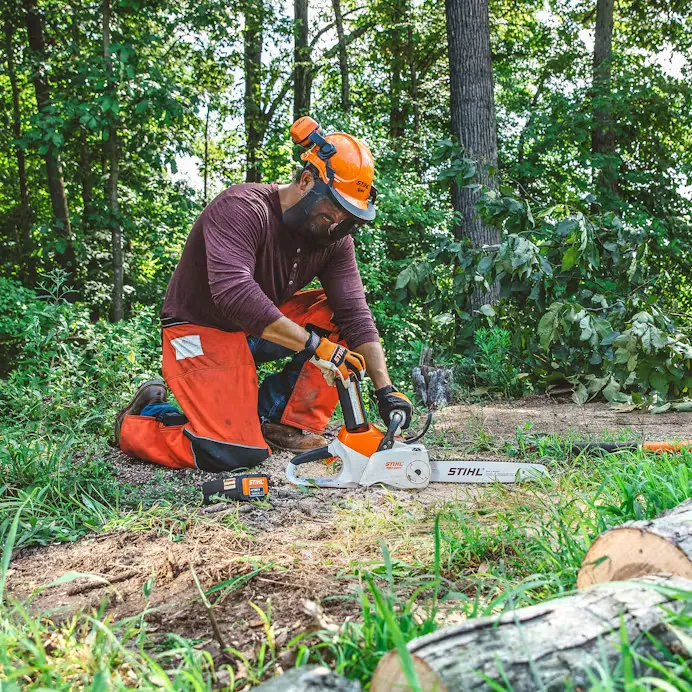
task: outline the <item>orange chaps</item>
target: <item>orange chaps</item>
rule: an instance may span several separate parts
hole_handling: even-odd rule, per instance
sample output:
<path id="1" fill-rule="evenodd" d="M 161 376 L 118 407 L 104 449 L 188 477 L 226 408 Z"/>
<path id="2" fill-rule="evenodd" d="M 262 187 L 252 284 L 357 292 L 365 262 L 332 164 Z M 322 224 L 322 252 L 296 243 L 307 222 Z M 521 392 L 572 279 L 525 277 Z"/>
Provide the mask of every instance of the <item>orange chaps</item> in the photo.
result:
<path id="1" fill-rule="evenodd" d="M 255 363 L 244 332 L 230 332 L 186 323 L 162 329 L 163 374 L 168 386 L 189 421 L 183 425 L 166 426 L 153 417 L 126 415 L 121 428 L 120 447 L 125 454 L 172 468 L 196 468 L 212 472 L 228 471 L 256 465 L 269 456 L 270 451 L 262 435 L 257 411 L 258 399 L 258 382 Z M 280 422 L 319 434 L 324 430 L 338 402 L 336 388 L 328 386 L 319 369 L 308 361 L 302 368 Z M 299 324 L 325 335 L 332 341 L 339 341 L 338 329 L 332 321 L 333 314 L 321 289 L 300 292 L 279 308 L 284 315 Z"/>

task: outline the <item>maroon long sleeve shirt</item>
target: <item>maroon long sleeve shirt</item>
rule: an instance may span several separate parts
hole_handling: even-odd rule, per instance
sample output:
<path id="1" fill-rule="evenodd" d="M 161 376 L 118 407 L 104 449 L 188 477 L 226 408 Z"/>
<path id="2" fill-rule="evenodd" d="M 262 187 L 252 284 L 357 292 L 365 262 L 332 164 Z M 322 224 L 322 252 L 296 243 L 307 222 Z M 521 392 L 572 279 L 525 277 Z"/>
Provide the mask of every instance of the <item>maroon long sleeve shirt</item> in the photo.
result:
<path id="1" fill-rule="evenodd" d="M 192 228 L 180 260 L 169 284 L 161 315 L 163 323 L 187 322 L 229 331 L 243 331 L 259 336 L 267 326 L 283 316 L 278 307 L 316 277 L 320 280 L 334 314 L 334 320 L 350 348 L 355 349 L 361 344 L 380 340 L 366 299 L 355 258 L 353 239 L 349 236 L 326 248 L 311 246 L 282 223 L 282 215 L 277 184 L 241 184 L 231 186 L 215 198 L 204 210 Z"/>

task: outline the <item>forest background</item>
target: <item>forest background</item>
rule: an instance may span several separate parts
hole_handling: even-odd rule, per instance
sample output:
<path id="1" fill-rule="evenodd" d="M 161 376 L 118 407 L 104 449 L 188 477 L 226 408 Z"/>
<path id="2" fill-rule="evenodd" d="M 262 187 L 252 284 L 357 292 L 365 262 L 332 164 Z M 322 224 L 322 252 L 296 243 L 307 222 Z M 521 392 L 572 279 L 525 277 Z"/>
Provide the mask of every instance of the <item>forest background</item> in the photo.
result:
<path id="1" fill-rule="evenodd" d="M 426 342 L 434 344 L 437 362 L 455 364 L 458 383 L 476 394 L 514 395 L 536 389 L 568 387 L 577 402 L 600 396 L 622 407 L 689 409 L 692 351 L 687 334 L 691 296 L 692 116 L 690 6 L 681 1 L 482 0 L 390 0 L 325 2 L 110 0 L 95 3 L 60 0 L 2 0 L 3 68 L 0 78 L 0 343 L 4 375 L 47 348 L 81 350 L 97 379 L 103 376 L 94 358 L 101 338 L 109 341 L 109 367 L 122 367 L 121 377 L 157 369 L 157 313 L 191 224 L 209 199 L 230 183 L 290 179 L 298 154 L 287 131 L 294 117 L 310 113 L 329 131 L 344 129 L 368 141 L 377 162 L 378 216 L 374 225 L 359 231 L 356 242 L 363 281 L 399 386 L 410 388 L 410 371 Z M 15 396 L 26 376 L 16 374 L 11 394 L 4 383 L 3 410 L 16 410 Z M 139 354 L 143 340 L 152 353 Z"/>

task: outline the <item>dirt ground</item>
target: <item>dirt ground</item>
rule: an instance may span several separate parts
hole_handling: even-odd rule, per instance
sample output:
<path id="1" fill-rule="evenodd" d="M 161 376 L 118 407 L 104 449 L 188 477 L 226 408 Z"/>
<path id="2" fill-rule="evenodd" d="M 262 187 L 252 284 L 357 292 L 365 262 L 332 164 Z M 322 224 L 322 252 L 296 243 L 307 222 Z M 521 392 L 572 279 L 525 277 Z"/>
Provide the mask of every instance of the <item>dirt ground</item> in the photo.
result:
<path id="1" fill-rule="evenodd" d="M 451 484 L 433 484 L 421 492 L 393 491 L 378 487 L 349 490 L 304 490 L 288 484 L 283 473 L 290 454 L 276 454 L 256 469 L 271 476 L 270 502 L 251 504 L 226 503 L 199 508 L 185 527 L 186 518 L 161 519 L 160 525 L 124 521 L 72 544 L 64 544 L 20 550 L 12 561 L 7 588 L 16 597 L 25 598 L 33 593 L 33 609 L 61 618 L 81 608 L 91 609 L 103 605 L 115 619 L 137 614 L 148 606 L 152 609 L 146 620 L 164 638 L 169 631 L 197 639 L 218 659 L 222 647 L 213 637 L 208 615 L 200 600 L 191 567 L 205 589 L 240 576 L 236 588 L 218 601 L 214 609 L 225 644 L 249 653 L 265 635 L 253 602 L 266 611 L 269 606 L 278 646 L 299 633 L 357 617 L 360 608 L 354 596 L 358 587 L 353 565 L 382 562 L 378 540 L 382 538 L 401 560 L 429 547 L 435 505 L 449 500 L 473 505 L 478 496 L 477 487 Z M 630 439 L 692 439 L 692 414 L 676 413 L 653 416 L 636 412 L 616 413 L 600 403 L 581 407 L 540 396 L 504 404 L 456 406 L 438 412 L 426 442 L 432 458 L 495 456 L 476 452 L 478 438 L 494 441 L 497 448 L 516 439 L 517 426 L 535 435 L 572 432 L 583 439 L 620 435 Z M 153 497 L 161 486 L 183 498 L 198 497 L 202 482 L 219 476 L 190 470 L 167 471 L 113 452 L 111 459 L 120 481 L 145 497 Z M 71 571 L 92 575 L 45 587 Z M 148 604 L 143 588 L 148 579 L 154 579 Z M 415 519 L 403 529 L 402 511 Z M 309 470 L 316 475 L 325 472 L 321 463 Z"/>

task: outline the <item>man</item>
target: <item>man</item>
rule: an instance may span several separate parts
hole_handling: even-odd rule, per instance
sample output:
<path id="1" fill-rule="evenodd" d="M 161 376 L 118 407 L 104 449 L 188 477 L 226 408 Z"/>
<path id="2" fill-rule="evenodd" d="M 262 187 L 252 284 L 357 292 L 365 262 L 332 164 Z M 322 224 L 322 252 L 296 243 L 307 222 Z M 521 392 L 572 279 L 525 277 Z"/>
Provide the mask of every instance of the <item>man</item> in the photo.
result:
<path id="1" fill-rule="evenodd" d="M 392 387 L 378 333 L 366 301 L 355 259 L 352 233 L 375 218 L 374 161 L 365 143 L 343 132 L 324 136 L 316 122 L 306 117 L 295 122 L 290 131 L 295 142 L 312 147 L 301 156 L 306 166 L 292 184 L 235 184 L 214 198 L 194 224 L 168 288 L 162 312 L 163 375 L 183 412 L 167 402 L 167 388 L 161 380 L 145 382 L 116 420 L 116 441 L 128 455 L 174 468 L 196 467 L 208 471 L 226 471 L 258 464 L 269 455 L 268 446 L 299 452 L 328 444 L 322 435 L 338 400 L 334 380 L 367 371 L 374 384 L 382 418 L 387 424 L 394 409 L 405 410 L 408 428 L 412 409 L 409 400 Z M 281 372 L 265 377 L 258 391 L 256 364 L 293 356 Z M 317 276 L 323 289 L 298 292 Z"/>

